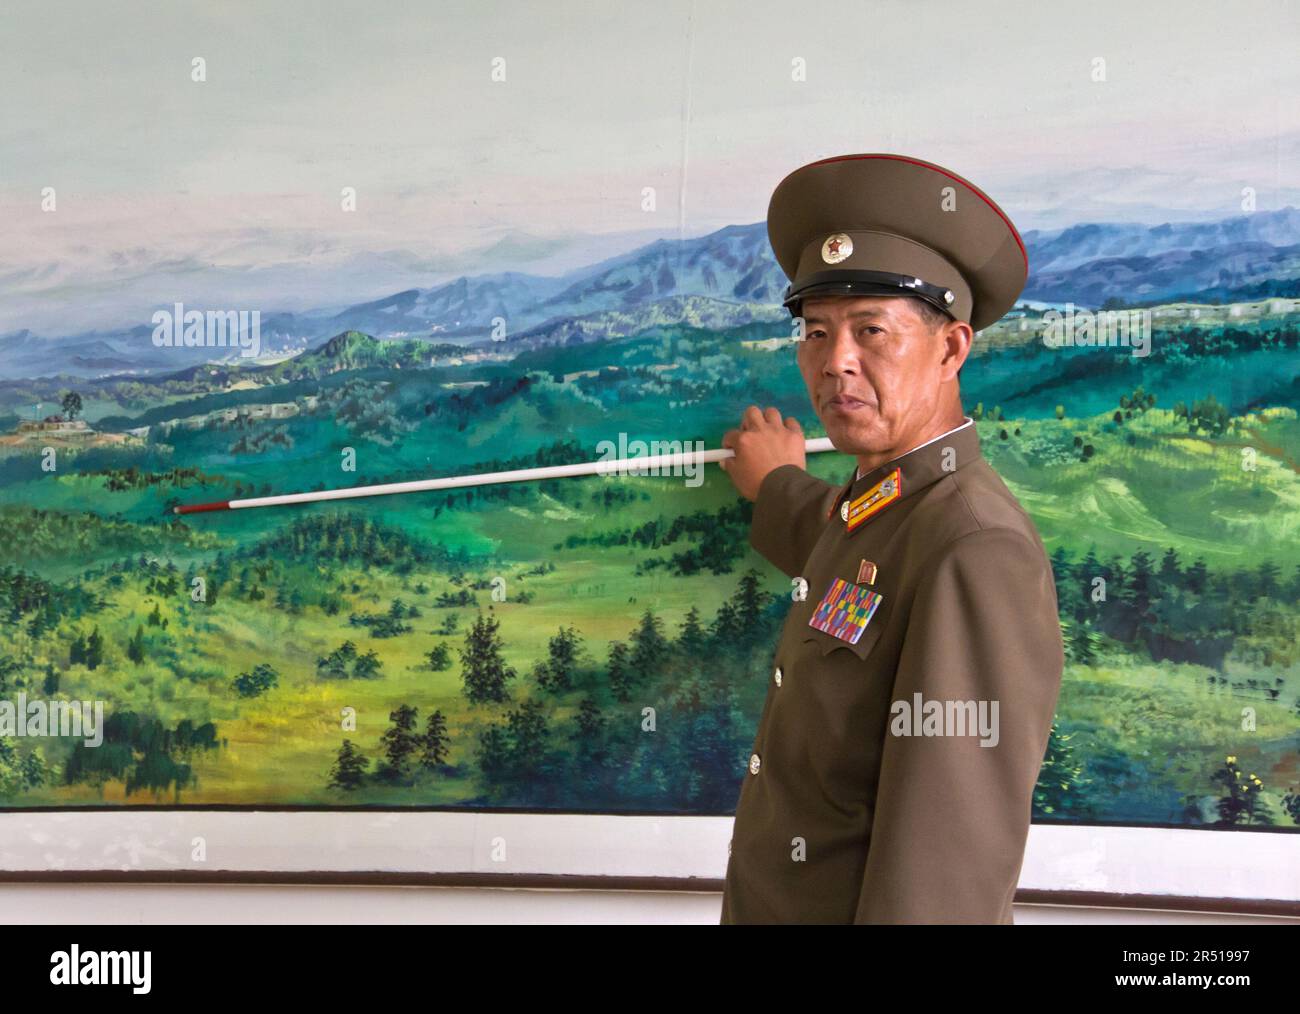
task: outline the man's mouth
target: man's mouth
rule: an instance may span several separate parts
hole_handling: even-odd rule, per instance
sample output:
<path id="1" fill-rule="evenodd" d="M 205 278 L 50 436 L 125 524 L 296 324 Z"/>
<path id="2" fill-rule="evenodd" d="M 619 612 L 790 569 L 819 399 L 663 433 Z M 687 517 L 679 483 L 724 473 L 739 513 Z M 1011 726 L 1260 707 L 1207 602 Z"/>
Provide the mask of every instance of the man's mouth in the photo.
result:
<path id="1" fill-rule="evenodd" d="M 846 414 L 856 412 L 871 407 L 867 402 L 846 394 L 837 394 L 829 399 L 826 403 L 829 410 Z"/>

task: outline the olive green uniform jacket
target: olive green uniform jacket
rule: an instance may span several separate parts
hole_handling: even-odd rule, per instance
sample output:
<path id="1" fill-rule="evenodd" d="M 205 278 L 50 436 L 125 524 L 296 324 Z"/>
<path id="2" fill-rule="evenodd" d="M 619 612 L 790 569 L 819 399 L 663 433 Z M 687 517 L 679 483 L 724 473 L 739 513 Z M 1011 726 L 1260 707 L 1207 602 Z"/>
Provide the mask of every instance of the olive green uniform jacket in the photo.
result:
<path id="1" fill-rule="evenodd" d="M 767 692 L 737 806 L 726 876 L 721 923 L 1009 923 L 1031 817 L 1033 793 L 1048 741 L 1062 676 L 1063 652 L 1053 575 L 1041 540 L 1029 517 L 981 454 L 974 424 L 951 432 L 838 488 L 793 465 L 780 466 L 764 477 L 754 507 L 750 540 L 755 549 L 791 578 L 806 579 L 806 597 L 791 604 L 767 677 Z M 863 559 L 878 568 L 870 588 L 883 596 L 856 645 L 808 624 L 835 577 L 856 583 Z M 849 533 L 840 511 L 898 468 L 902 493 Z M 997 734 L 981 734 L 974 719 L 979 702 L 984 702 L 985 729 Z M 951 724 L 935 720 L 930 702 L 940 702 Z"/>

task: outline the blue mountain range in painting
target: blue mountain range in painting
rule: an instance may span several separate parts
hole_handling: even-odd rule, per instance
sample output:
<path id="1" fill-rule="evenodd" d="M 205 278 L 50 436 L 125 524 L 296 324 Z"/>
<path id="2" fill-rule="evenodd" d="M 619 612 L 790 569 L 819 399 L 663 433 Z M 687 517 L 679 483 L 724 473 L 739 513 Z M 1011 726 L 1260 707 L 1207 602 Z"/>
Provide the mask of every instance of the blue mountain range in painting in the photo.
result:
<path id="1" fill-rule="evenodd" d="M 380 338 L 417 338 L 459 344 L 485 343 L 495 320 L 504 321 L 511 335 L 527 339 L 531 333 L 577 341 L 614 332 L 633 333 L 643 324 L 688 321 L 701 314 L 708 327 L 743 325 L 766 311 L 777 317 L 786 280 L 770 251 L 764 222 L 722 228 L 704 236 L 681 240 L 657 240 L 624 254 L 552 278 L 515 271 L 461 277 L 427 288 L 406 289 L 378 299 L 297 313 L 262 310 L 261 332 L 263 354 L 286 355 L 317 346 L 343 331 L 355 330 Z M 1175 301 L 1220 302 L 1300 295 L 1300 210 L 1290 207 L 1211 222 L 1167 224 L 1081 224 L 1057 231 L 1024 233 L 1031 271 L 1023 296 L 1025 300 L 1099 307 L 1115 301 L 1136 305 Z M 211 360 L 213 349 L 172 350 L 176 353 L 161 361 L 149 340 L 153 327 L 144 321 L 133 327 L 63 335 L 39 335 L 25 329 L 0 335 L 0 378 L 17 379 L 49 375 L 55 363 L 59 374 L 81 377 L 166 371 Z M 587 327 L 583 319 L 603 318 Z"/>

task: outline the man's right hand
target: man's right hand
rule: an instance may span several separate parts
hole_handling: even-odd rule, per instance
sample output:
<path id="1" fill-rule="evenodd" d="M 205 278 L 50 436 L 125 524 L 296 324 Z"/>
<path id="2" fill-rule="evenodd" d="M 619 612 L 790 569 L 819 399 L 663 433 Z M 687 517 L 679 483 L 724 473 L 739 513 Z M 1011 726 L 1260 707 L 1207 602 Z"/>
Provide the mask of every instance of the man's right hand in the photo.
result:
<path id="1" fill-rule="evenodd" d="M 801 426 L 794 417 L 783 418 L 774 406 L 761 411 L 754 404 L 744 411 L 740 428 L 727 431 L 722 440 L 722 446 L 733 450 L 736 456 L 720 460 L 719 464 L 729 476 L 738 492 L 747 499 L 756 501 L 760 484 L 769 472 L 783 464 L 794 464 L 803 469 L 806 465 L 805 439 Z"/>

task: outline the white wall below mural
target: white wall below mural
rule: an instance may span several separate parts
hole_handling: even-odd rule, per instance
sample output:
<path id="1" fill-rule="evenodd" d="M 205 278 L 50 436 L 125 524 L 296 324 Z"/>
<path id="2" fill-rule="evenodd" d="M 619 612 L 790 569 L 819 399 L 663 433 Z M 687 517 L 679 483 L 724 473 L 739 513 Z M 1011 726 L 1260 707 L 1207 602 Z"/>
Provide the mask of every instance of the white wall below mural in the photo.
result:
<path id="1" fill-rule="evenodd" d="M 286 875 L 378 873 L 415 878 L 456 874 L 698 880 L 707 892 L 724 876 L 732 818 L 452 812 L 340 811 L 242 812 L 172 811 L 0 813 L 0 873 L 151 872 L 161 877 L 277 873 Z M 1296 837 L 1285 834 L 1090 826 L 1036 825 L 1031 828 L 1019 887 L 1026 890 L 1237 900 L 1246 905 L 1255 902 L 1300 902 L 1300 873 Z"/>
<path id="2" fill-rule="evenodd" d="M 300 886 L 0 884 L 0 913 L 6 921 L 22 924 L 236 924 L 263 923 L 328 924 L 342 922 L 398 924 L 718 924 L 722 896 L 715 892 L 585 891 L 469 888 L 339 887 Z M 1199 924 L 1300 924 L 1300 919 L 1173 911 L 1017 904 L 1014 911 L 1015 924 Z"/>

